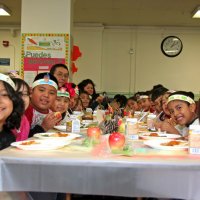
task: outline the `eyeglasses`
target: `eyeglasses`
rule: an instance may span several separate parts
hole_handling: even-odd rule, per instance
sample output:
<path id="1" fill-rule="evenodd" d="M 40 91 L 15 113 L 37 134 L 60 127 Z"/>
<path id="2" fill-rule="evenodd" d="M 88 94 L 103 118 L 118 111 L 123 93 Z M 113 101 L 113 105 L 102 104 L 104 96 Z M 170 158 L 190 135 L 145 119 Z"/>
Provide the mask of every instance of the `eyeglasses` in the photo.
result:
<path id="1" fill-rule="evenodd" d="M 67 79 L 69 76 L 69 74 L 58 73 L 54 75 L 58 77 L 60 78 L 64 78 Z"/>

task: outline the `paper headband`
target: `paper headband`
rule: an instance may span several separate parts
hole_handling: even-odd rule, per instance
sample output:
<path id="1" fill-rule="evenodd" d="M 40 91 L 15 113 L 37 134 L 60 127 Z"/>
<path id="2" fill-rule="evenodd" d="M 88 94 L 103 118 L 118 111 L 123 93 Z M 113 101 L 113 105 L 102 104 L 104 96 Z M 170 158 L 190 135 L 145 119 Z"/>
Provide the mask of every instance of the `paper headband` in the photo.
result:
<path id="1" fill-rule="evenodd" d="M 5 75 L 0 73 L 0 80 L 5 82 L 9 84 L 14 90 L 16 89 L 15 86 L 15 84 L 9 76 Z"/>
<path id="2" fill-rule="evenodd" d="M 147 95 L 141 95 L 140 97 L 139 95 L 139 100 L 144 99 L 146 99 L 150 97 Z"/>
<path id="3" fill-rule="evenodd" d="M 177 91 L 173 90 L 169 90 L 165 93 L 167 93 L 171 94 Z"/>
<path id="4" fill-rule="evenodd" d="M 46 84 L 52 86 L 57 90 L 58 89 L 58 85 L 57 85 L 55 81 L 54 83 L 54 81 L 47 78 L 43 78 L 45 79 L 40 79 L 33 82 L 32 87 L 33 88 L 39 85 L 43 85 Z"/>
<path id="5" fill-rule="evenodd" d="M 167 104 L 170 102 L 174 100 L 180 100 L 185 101 L 191 104 L 194 104 L 195 103 L 193 99 L 188 96 L 176 94 L 174 95 L 173 95 L 169 97 L 168 96 L 168 100 Z"/>
<path id="6" fill-rule="evenodd" d="M 67 91 L 60 89 L 62 90 L 58 90 L 57 92 L 57 96 L 61 97 L 65 97 L 70 98 L 70 96 L 68 92 Z"/>

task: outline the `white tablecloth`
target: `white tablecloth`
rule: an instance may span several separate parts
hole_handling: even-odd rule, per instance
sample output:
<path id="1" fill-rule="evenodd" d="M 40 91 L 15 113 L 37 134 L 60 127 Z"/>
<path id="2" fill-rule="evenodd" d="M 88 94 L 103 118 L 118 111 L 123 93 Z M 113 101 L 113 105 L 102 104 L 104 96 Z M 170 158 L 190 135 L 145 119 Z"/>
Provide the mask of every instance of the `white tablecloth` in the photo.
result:
<path id="1" fill-rule="evenodd" d="M 50 151 L 24 151 L 11 147 L 0 152 L 0 191 L 32 191 L 55 192 L 86 194 L 107 195 L 134 197 L 151 197 L 174 198 L 200 200 L 200 156 L 196 156 L 188 155 L 187 152 L 176 153 L 154 150 L 143 148 L 137 149 L 136 153 L 131 157 L 120 156 L 114 155 L 83 151 L 67 147 L 58 150 Z"/>

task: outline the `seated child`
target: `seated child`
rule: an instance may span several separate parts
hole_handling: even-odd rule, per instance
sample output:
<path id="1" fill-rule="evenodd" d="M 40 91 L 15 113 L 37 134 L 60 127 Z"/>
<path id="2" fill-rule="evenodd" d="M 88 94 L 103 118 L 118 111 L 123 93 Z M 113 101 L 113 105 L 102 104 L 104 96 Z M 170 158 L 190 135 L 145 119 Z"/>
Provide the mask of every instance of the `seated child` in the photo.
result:
<path id="1" fill-rule="evenodd" d="M 46 132 L 47 131 L 53 128 L 62 118 L 60 115 L 59 119 L 55 114 L 55 113 L 50 110 L 51 105 L 53 104 L 56 99 L 57 95 L 58 83 L 55 77 L 52 75 L 48 73 L 41 73 L 36 76 L 32 85 L 31 98 L 31 102 L 28 108 L 25 113 L 28 120 L 29 120 L 31 128 L 29 135 L 29 137 L 31 137 L 36 133 Z"/>
<path id="2" fill-rule="evenodd" d="M 162 95 L 161 101 L 162 111 L 157 115 L 156 120 L 154 123 L 156 129 L 158 130 L 164 128 L 162 127 L 166 125 L 167 124 L 163 122 L 167 122 L 169 123 L 173 126 L 177 125 L 176 124 L 174 120 L 172 119 L 169 111 L 167 105 L 169 95 L 175 92 L 176 91 L 170 90 L 166 92 Z"/>
<path id="3" fill-rule="evenodd" d="M 30 89 L 28 84 L 23 80 L 19 78 L 14 78 L 12 79 L 16 86 L 16 91 L 18 94 L 22 99 L 24 103 L 25 111 L 28 107 L 30 102 Z M 26 140 L 28 137 L 30 129 L 30 125 L 28 120 L 24 113 L 24 115 L 22 117 L 20 127 L 21 128 L 17 129 L 12 130 L 12 131 L 16 138 L 16 141 L 19 141 Z"/>
<path id="4" fill-rule="evenodd" d="M 125 95 L 117 94 L 114 96 L 114 100 L 119 103 L 120 108 L 123 109 L 125 106 L 127 102 L 127 97 Z"/>
<path id="5" fill-rule="evenodd" d="M 167 106 L 169 111 L 172 118 L 176 123 L 177 125 L 175 126 L 169 122 L 164 122 L 162 126 L 161 125 L 161 130 L 170 133 L 177 133 L 182 135 L 183 136 L 187 136 L 188 134 L 189 129 L 189 125 L 194 125 L 199 124 L 199 120 L 195 111 L 196 109 L 196 105 L 194 99 L 194 95 L 192 92 L 178 91 L 173 93 L 168 97 L 168 99 Z"/>
<path id="6" fill-rule="evenodd" d="M 50 107 L 52 111 L 56 112 L 60 112 L 62 115 L 62 119 L 59 123 L 59 124 L 64 125 L 66 124 L 67 118 L 68 120 L 70 116 L 69 115 L 68 110 L 70 98 L 69 94 L 66 90 L 66 88 L 62 88 L 64 87 L 60 88 L 57 92 L 57 97 L 55 101 L 51 106 L 52 107 Z"/>
<path id="7" fill-rule="evenodd" d="M 65 83 L 65 88 L 67 88 L 68 93 L 69 91 L 70 99 L 68 111 L 71 115 L 72 114 L 75 106 L 76 106 L 79 96 L 79 91 L 78 86 L 75 85 L 77 84 L 71 83 L 67 83 L 66 85 Z"/>
<path id="8" fill-rule="evenodd" d="M 128 99 L 123 112 L 124 112 L 124 116 L 129 116 L 129 114 L 134 115 L 135 110 L 136 111 L 139 111 L 139 107 L 137 101 L 137 100 L 134 96 L 129 98 Z"/>
<path id="9" fill-rule="evenodd" d="M 151 99 L 154 106 L 154 108 L 156 115 L 158 115 L 163 111 L 161 103 L 162 99 L 162 97 L 168 90 L 168 89 L 161 85 L 156 85 L 151 91 Z"/>
<path id="10" fill-rule="evenodd" d="M 78 111 L 82 112 L 83 110 L 83 106 L 82 101 L 79 96 L 78 98 L 74 107 L 73 106 L 73 111 Z"/>
<path id="11" fill-rule="evenodd" d="M 81 91 L 79 95 L 80 98 L 82 102 L 83 108 L 85 111 L 87 107 L 88 109 L 90 107 L 90 103 L 91 101 L 90 97 L 88 93 L 84 91 Z"/>
<path id="12" fill-rule="evenodd" d="M 104 99 L 105 98 L 101 95 L 96 93 L 95 85 L 93 81 L 90 79 L 86 79 L 82 81 L 78 84 L 78 87 L 81 92 L 83 91 L 89 94 L 90 96 L 90 104 L 89 106 L 93 109 L 91 110 L 95 110 L 97 106 L 103 103 Z"/>
<path id="13" fill-rule="evenodd" d="M 11 130 L 17 128 L 17 129 L 20 127 L 21 117 L 23 115 L 24 107 L 22 99 L 16 94 L 15 90 L 15 86 L 14 82 L 10 79 L 10 77 L 0 73 L 0 150 L 1 150 L 9 146 L 10 146 L 11 143 L 15 141 L 15 137 L 11 131 Z"/>
<path id="14" fill-rule="evenodd" d="M 161 101 L 162 111 L 159 115 L 158 117 L 161 122 L 164 121 L 171 119 L 170 113 L 167 106 L 168 99 L 169 95 L 175 92 L 176 91 L 170 90 L 169 90 L 163 94 Z"/>
<path id="15" fill-rule="evenodd" d="M 154 111 L 152 108 L 151 100 L 149 96 L 149 93 L 147 92 L 141 92 L 139 96 L 138 97 L 138 102 L 140 105 L 143 112 L 149 112 L 153 113 Z"/>

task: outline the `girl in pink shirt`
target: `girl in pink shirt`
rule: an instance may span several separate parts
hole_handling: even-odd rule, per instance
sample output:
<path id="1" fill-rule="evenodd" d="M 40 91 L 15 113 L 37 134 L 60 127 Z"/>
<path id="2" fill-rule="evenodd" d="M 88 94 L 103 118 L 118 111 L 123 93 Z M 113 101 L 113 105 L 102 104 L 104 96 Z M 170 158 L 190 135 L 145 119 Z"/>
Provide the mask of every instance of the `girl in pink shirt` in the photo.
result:
<path id="1" fill-rule="evenodd" d="M 30 102 L 30 89 L 28 84 L 23 80 L 19 78 L 14 78 L 12 79 L 16 86 L 16 91 L 18 94 L 22 99 L 24 103 L 24 109 L 25 111 L 28 107 Z M 29 134 L 30 129 L 30 125 L 28 120 L 26 116 L 24 114 L 21 119 L 21 122 L 20 127 L 21 128 L 12 130 L 12 131 L 16 138 L 16 141 L 22 141 L 27 139 Z"/>

